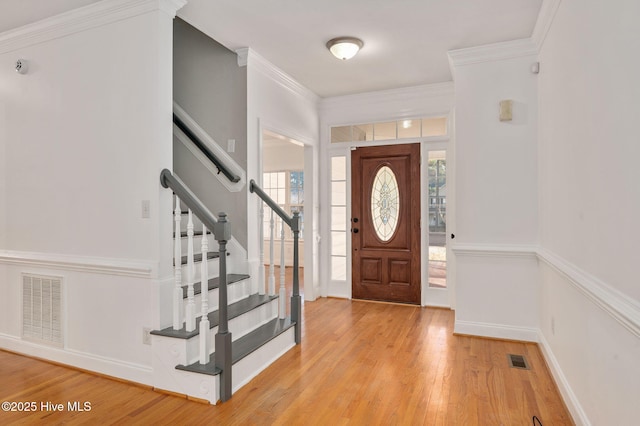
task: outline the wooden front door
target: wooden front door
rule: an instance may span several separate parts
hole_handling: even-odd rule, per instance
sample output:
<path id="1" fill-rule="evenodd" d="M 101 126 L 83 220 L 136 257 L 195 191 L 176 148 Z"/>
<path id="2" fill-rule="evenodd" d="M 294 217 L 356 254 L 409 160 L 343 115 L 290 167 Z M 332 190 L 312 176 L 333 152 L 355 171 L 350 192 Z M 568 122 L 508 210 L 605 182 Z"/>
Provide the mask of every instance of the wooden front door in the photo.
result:
<path id="1" fill-rule="evenodd" d="M 352 215 L 351 222 L 352 244 L 352 298 L 417 304 L 421 303 L 420 275 L 420 145 L 416 143 L 397 145 L 359 148 L 351 152 L 352 178 Z"/>

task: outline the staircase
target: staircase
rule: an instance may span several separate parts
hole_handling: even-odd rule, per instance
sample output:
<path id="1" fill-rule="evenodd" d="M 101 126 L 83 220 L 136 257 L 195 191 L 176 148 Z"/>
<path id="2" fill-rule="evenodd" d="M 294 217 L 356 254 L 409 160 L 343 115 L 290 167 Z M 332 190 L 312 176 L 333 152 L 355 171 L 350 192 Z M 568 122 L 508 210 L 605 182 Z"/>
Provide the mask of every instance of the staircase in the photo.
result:
<path id="1" fill-rule="evenodd" d="M 231 226 L 222 212 L 217 220 L 180 179 L 165 168 L 161 174 L 162 185 L 173 190 L 175 197 L 174 265 L 175 283 L 173 294 L 173 325 L 151 333 L 155 388 L 206 401 L 212 404 L 230 399 L 231 395 L 300 341 L 300 296 L 295 272 L 291 311 L 293 320 L 286 315 L 283 286 L 278 296 L 273 288 L 267 289 L 264 282 L 264 270 L 261 264 L 261 277 L 252 277 L 247 274 L 249 267 L 243 251 L 231 238 Z M 290 218 L 280 209 L 277 213 L 287 225 L 291 226 L 297 241 L 298 216 Z M 277 207 L 252 180 L 250 189 L 263 199 L 268 206 Z"/>

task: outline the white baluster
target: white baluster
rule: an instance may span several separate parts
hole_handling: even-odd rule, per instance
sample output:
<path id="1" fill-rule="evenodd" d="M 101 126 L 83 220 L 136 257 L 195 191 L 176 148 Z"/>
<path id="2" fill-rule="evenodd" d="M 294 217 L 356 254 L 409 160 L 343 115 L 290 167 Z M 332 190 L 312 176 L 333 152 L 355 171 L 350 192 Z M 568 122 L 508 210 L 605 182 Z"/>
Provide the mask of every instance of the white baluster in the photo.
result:
<path id="1" fill-rule="evenodd" d="M 173 299 L 173 329 L 178 330 L 182 328 L 182 312 L 183 294 L 182 285 L 181 262 L 181 211 L 179 198 L 176 195 L 176 206 L 174 212 L 175 229 L 174 242 L 174 275 L 175 281 Z"/>
<path id="2" fill-rule="evenodd" d="M 194 250 L 193 243 L 194 229 L 192 213 L 189 208 L 188 215 L 187 233 L 188 239 L 188 245 L 187 249 L 188 253 L 187 258 L 187 281 L 188 285 L 187 292 L 187 302 L 185 318 L 186 331 L 191 331 L 195 330 L 195 318 L 196 314 L 195 310 L 194 281 Z M 202 260 L 206 262 L 206 258 Z"/>
<path id="3" fill-rule="evenodd" d="M 259 238 L 260 262 L 258 272 L 258 291 L 260 295 L 265 295 L 265 285 L 266 287 L 265 278 L 264 251 L 264 203 L 261 202 L 259 212 Z"/>
<path id="4" fill-rule="evenodd" d="M 274 259 L 274 213 L 271 209 L 270 226 L 270 261 L 269 284 L 269 295 L 275 295 L 275 282 Z"/>
<path id="5" fill-rule="evenodd" d="M 286 316 L 286 298 L 285 275 L 285 259 L 284 240 L 285 234 L 284 225 L 284 220 L 282 220 L 281 223 L 280 251 L 280 277 L 279 300 L 279 318 L 283 320 Z"/>
<path id="6" fill-rule="evenodd" d="M 208 318 L 208 264 L 207 260 L 208 246 L 207 229 L 203 224 L 203 231 L 201 247 L 202 257 L 203 261 L 201 263 L 201 296 L 202 300 L 201 309 L 201 320 L 199 324 L 200 359 L 200 364 L 205 364 L 209 362 L 210 346 L 210 335 L 209 330 L 210 324 Z"/>

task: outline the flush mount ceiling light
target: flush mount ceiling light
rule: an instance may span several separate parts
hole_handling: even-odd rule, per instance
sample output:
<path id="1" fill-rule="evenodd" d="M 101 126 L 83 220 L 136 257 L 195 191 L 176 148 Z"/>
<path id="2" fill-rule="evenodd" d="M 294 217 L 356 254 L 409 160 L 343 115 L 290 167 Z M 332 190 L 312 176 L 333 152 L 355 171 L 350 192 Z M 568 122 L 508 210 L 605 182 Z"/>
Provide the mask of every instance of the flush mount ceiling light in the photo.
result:
<path id="1" fill-rule="evenodd" d="M 339 37 L 329 40 L 326 44 L 327 47 L 335 57 L 339 59 L 346 60 L 351 58 L 356 55 L 363 45 L 362 40 L 352 37 Z"/>

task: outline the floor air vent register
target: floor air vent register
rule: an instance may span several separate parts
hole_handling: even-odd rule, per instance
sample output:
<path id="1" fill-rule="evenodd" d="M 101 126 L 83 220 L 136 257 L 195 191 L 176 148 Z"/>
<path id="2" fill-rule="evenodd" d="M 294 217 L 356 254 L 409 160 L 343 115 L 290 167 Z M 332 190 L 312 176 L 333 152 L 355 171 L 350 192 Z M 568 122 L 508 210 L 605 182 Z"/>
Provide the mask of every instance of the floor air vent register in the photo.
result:
<path id="1" fill-rule="evenodd" d="M 63 346 L 62 317 L 62 279 L 57 277 L 22 274 L 22 334 L 23 338 L 54 346 Z"/>
<path id="2" fill-rule="evenodd" d="M 519 355 L 509 354 L 507 356 L 510 368 L 515 368 L 528 370 L 531 368 L 530 367 L 526 359 L 523 355 Z"/>

